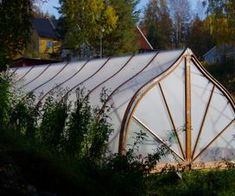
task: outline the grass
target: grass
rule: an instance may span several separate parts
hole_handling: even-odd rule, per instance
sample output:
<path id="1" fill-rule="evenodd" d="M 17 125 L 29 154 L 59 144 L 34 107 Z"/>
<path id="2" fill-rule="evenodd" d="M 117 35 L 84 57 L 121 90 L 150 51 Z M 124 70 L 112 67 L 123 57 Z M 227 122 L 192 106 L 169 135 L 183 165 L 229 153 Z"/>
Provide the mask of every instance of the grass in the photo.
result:
<path id="1" fill-rule="evenodd" d="M 194 196 L 202 195 L 200 196 L 207 195 L 228 195 L 230 196 L 235 195 L 235 169 L 230 169 L 226 170 L 218 170 L 202 171 L 198 171 L 184 172 L 181 179 L 174 173 L 159 174 L 155 174 L 151 176 L 149 176 L 146 182 L 148 185 L 148 195 L 154 196 L 153 195 L 181 196 L 188 195 Z"/>

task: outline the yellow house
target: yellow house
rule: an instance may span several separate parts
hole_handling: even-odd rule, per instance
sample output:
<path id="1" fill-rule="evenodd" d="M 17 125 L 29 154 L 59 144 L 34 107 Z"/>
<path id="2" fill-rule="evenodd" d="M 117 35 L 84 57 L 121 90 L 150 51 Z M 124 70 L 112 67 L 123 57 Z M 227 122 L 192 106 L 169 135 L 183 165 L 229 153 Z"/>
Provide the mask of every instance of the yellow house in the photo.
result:
<path id="1" fill-rule="evenodd" d="M 56 24 L 51 19 L 47 18 L 34 18 L 32 21 L 33 33 L 32 37 L 35 33 L 35 37 L 33 41 L 32 39 L 32 42 L 36 41 L 35 45 L 34 50 L 37 54 L 38 52 L 38 57 L 42 59 L 52 59 L 57 57 L 61 47 L 61 42 L 59 38 L 58 34 L 56 31 Z"/>
<path id="2" fill-rule="evenodd" d="M 55 60 L 54 59 L 58 60 L 60 56 L 59 56 L 61 48 L 61 41 L 58 34 L 56 30 L 56 23 L 50 19 L 48 18 L 33 18 L 32 21 L 32 30 L 31 41 L 28 45 L 26 49 L 23 51 L 21 55 L 17 55 L 15 59 L 23 58 L 40 59 L 44 60 L 51 59 Z"/>

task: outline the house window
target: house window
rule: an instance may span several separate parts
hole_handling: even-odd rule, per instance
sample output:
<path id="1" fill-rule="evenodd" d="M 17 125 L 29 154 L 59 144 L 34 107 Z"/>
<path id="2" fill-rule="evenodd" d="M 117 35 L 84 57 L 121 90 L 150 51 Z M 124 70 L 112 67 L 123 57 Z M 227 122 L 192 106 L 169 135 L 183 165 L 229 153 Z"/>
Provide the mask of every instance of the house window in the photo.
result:
<path id="1" fill-rule="evenodd" d="M 53 46 L 53 42 L 52 41 L 48 41 L 47 44 L 47 48 L 52 48 Z"/>

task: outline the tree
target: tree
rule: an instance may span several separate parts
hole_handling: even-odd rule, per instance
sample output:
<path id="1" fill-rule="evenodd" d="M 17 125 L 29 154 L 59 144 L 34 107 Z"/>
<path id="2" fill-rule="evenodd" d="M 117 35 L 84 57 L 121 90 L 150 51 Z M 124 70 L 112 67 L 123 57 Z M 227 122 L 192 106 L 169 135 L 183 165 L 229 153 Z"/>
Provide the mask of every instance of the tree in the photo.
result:
<path id="1" fill-rule="evenodd" d="M 112 5 L 115 10 L 118 17 L 117 26 L 117 28 L 112 32 L 108 35 L 103 36 L 103 46 L 104 54 L 107 55 L 117 55 L 136 52 L 135 51 L 139 48 L 138 47 L 136 43 L 136 22 L 138 21 L 139 11 L 136 11 L 136 5 L 138 4 L 138 0 L 109 0 L 110 4 Z"/>
<path id="2" fill-rule="evenodd" d="M 172 0 L 170 6 L 171 4 L 171 9 L 173 21 L 173 26 L 174 28 L 173 33 L 173 38 L 175 45 L 176 48 L 181 47 L 185 47 L 187 44 L 190 26 L 191 19 L 190 15 L 191 11 L 190 4 L 188 0 Z"/>
<path id="3" fill-rule="evenodd" d="M 14 56 L 22 51 L 30 40 L 31 32 L 31 24 L 32 8 L 32 4 L 31 0 L 3 0 L 0 4 L 0 60 L 0 71 L 6 69 L 6 65 L 12 60 Z"/>
<path id="4" fill-rule="evenodd" d="M 144 17 L 142 21 L 141 20 L 141 25 L 143 29 L 146 29 L 147 33 L 147 37 L 150 42 L 153 46 L 154 48 L 159 49 L 166 49 L 171 47 L 172 43 L 172 21 L 170 17 L 168 6 L 166 0 L 151 0 L 145 9 L 144 13 Z"/>
<path id="5" fill-rule="evenodd" d="M 60 12 L 64 20 L 65 36 L 64 43 L 66 47 L 71 48 L 79 52 L 83 44 L 90 46 L 95 49 L 96 40 L 100 40 L 101 37 L 106 35 L 110 33 L 115 29 L 118 18 L 113 7 L 107 1 L 101 0 L 60 0 L 61 7 Z"/>
<path id="6" fill-rule="evenodd" d="M 197 15 L 195 19 L 194 19 L 190 28 L 190 33 L 189 38 L 188 45 L 199 58 L 202 58 L 203 54 L 204 54 L 210 49 L 214 46 L 215 43 L 210 33 L 210 30 L 207 25 L 207 21 L 205 20 L 200 20 L 200 19 Z"/>
<path id="7" fill-rule="evenodd" d="M 217 44 L 221 44 L 224 43 L 229 44 L 233 44 L 235 40 L 235 1 L 233 0 L 208 0 L 208 10 L 207 8 L 208 19 L 207 17 L 209 28 L 210 26 L 211 33 L 214 38 L 215 39 Z"/>

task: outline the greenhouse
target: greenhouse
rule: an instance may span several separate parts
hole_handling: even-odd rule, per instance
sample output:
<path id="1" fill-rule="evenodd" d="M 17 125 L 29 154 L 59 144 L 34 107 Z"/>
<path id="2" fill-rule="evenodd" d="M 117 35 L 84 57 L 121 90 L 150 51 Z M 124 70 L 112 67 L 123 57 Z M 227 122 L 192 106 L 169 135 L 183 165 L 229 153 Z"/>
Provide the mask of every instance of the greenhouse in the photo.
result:
<path id="1" fill-rule="evenodd" d="M 109 139 L 109 147 L 112 152 L 123 152 L 133 144 L 136 133 L 142 132 L 148 135 L 139 148 L 139 153 L 145 155 L 149 153 L 153 153 L 156 148 L 163 145 L 171 152 L 162 158 L 162 162 L 173 162 L 177 161 L 188 162 L 204 162 L 222 160 L 235 160 L 235 105 L 232 98 L 223 86 L 216 81 L 202 66 L 190 49 L 181 50 L 159 51 L 128 56 L 106 58 L 75 62 L 68 62 L 38 66 L 30 66 L 11 69 L 16 74 L 16 82 L 17 88 L 27 93 L 33 92 L 38 97 L 38 101 L 42 101 L 50 94 L 57 89 L 65 89 L 64 95 L 71 101 L 76 100 L 76 89 L 84 87 L 89 95 L 89 99 L 92 106 L 98 106 L 103 107 L 103 103 L 112 107 L 108 114 L 110 118 L 114 130 Z M 105 88 L 109 94 L 105 103 L 100 102 L 100 94 L 103 88 Z"/>

